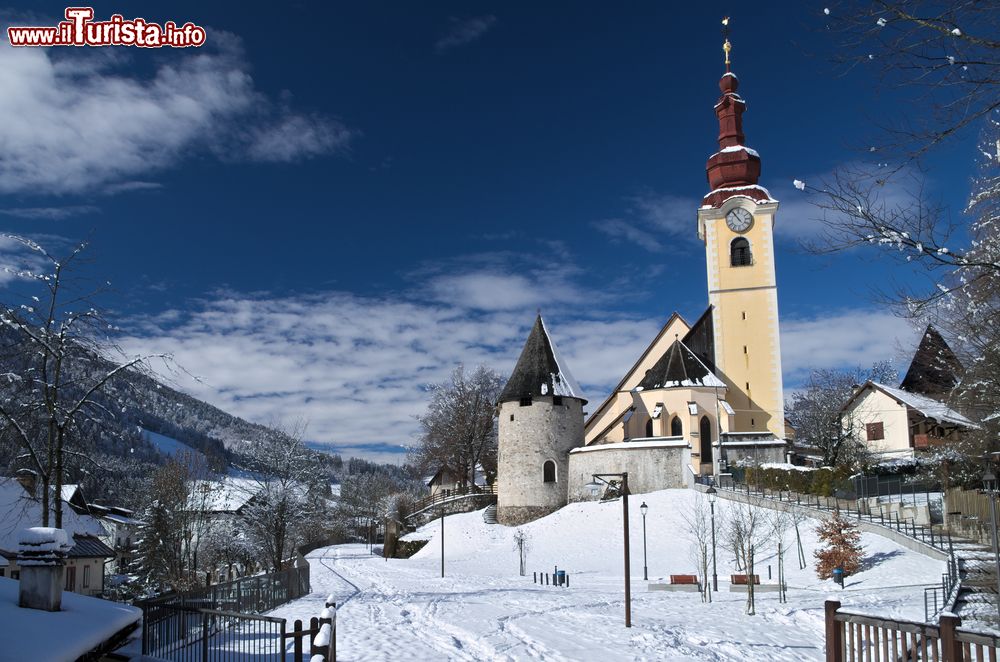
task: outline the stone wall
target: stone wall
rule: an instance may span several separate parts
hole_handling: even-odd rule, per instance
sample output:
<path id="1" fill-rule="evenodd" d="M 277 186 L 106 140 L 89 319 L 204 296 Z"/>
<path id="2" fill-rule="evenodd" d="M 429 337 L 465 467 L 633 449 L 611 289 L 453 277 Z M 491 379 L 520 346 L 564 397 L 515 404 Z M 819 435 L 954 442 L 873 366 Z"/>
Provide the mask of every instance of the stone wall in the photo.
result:
<path id="1" fill-rule="evenodd" d="M 686 487 L 685 472 L 690 462 L 690 448 L 686 445 L 655 444 L 648 442 L 625 442 L 614 444 L 607 444 L 579 449 L 569 455 L 569 489 L 568 500 L 572 502 L 594 499 L 585 485 L 591 482 L 593 474 L 628 472 L 629 488 L 631 493 L 645 493 L 665 489 Z"/>
<path id="2" fill-rule="evenodd" d="M 519 401 L 502 402 L 500 406 L 498 426 L 499 440 L 497 490 L 498 507 L 497 519 L 500 524 L 517 525 L 554 511 L 566 504 L 570 449 L 582 445 L 584 420 L 581 399 L 563 397 L 560 404 L 554 404 L 553 397 L 535 396 L 529 406 L 521 406 Z M 543 482 L 543 468 L 545 461 L 555 462 L 556 473 L 554 482 Z"/>

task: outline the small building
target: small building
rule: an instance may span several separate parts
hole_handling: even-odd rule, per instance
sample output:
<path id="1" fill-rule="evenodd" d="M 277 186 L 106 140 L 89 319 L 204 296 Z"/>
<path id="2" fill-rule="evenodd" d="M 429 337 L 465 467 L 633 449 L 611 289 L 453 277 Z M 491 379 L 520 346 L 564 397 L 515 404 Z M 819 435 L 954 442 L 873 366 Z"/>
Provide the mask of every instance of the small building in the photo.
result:
<path id="1" fill-rule="evenodd" d="M 966 431 L 979 427 L 974 421 L 947 402 L 948 396 L 959 380 L 962 369 L 961 364 L 944 339 L 932 326 L 928 326 L 903 379 L 898 387 L 869 381 L 856 389 L 841 411 L 845 427 L 851 429 L 855 438 L 864 441 L 872 452 L 887 458 L 912 457 L 915 453 L 937 447 L 956 443 Z"/>
<path id="2" fill-rule="evenodd" d="M 431 496 L 446 492 L 452 491 L 467 486 L 470 482 L 468 479 L 462 480 L 461 472 L 456 472 L 447 467 L 443 466 L 432 476 L 428 477 L 424 481 L 428 488 Z M 477 465 L 477 468 L 474 481 L 475 486 L 481 488 L 486 486 L 486 476 L 481 466 Z"/>
<path id="3" fill-rule="evenodd" d="M 65 563 L 65 590 L 84 595 L 94 596 L 103 594 L 105 587 L 105 563 L 115 558 L 115 552 L 100 539 L 106 532 L 98 519 L 90 515 L 77 513 L 73 508 L 64 508 L 62 527 L 72 540 L 72 546 L 67 553 Z M 19 580 L 21 570 L 17 562 L 17 536 L 21 530 L 37 526 L 42 522 L 42 504 L 33 496 L 34 485 L 11 478 L 0 478 L 0 555 L 7 565 L 0 568 L 0 575 Z"/>

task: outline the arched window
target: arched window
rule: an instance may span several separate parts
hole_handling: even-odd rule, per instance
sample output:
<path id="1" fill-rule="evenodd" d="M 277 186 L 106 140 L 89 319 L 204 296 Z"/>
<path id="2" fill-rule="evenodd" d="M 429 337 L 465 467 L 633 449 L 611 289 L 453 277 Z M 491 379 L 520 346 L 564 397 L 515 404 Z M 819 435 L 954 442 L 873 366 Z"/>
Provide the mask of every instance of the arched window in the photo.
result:
<path id="1" fill-rule="evenodd" d="M 543 482 L 548 483 L 552 483 L 556 482 L 556 466 L 553 460 L 547 460 L 543 466 Z"/>
<path id="2" fill-rule="evenodd" d="M 683 426 L 681 421 L 679 417 L 674 416 L 671 422 L 671 436 L 678 437 L 683 435 Z"/>
<path id="3" fill-rule="evenodd" d="M 700 421 L 700 457 L 702 465 L 713 462 L 712 434 L 712 425 L 708 416 L 703 416 Z"/>
<path id="4" fill-rule="evenodd" d="M 750 266 L 752 263 L 752 258 L 749 241 L 743 237 L 738 237 L 731 242 L 731 266 Z"/>
<path id="5" fill-rule="evenodd" d="M 653 437 L 653 419 L 650 418 L 646 423 L 645 430 L 645 437 Z"/>

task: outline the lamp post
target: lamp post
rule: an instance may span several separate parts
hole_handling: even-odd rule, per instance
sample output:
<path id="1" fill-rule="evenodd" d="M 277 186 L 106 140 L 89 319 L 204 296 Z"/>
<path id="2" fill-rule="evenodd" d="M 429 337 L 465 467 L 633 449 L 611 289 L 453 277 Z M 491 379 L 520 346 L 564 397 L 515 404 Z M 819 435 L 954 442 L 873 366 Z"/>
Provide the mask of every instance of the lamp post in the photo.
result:
<path id="1" fill-rule="evenodd" d="M 712 579 L 713 583 L 713 594 L 718 591 L 716 556 L 716 541 L 715 518 L 715 503 L 717 499 L 717 492 L 714 486 L 709 486 L 706 492 L 710 505 L 711 521 L 712 543 L 712 563 L 713 575 Z"/>
<path id="2" fill-rule="evenodd" d="M 644 572 L 644 580 L 648 581 L 647 553 L 646 530 L 646 515 L 648 511 L 648 506 L 643 502 L 640 507 L 640 511 L 642 516 L 643 526 L 643 552 L 644 564 L 643 568 Z"/>
<path id="3" fill-rule="evenodd" d="M 624 567 L 625 620 L 625 627 L 631 628 L 631 604 L 630 571 L 629 525 L 628 496 L 628 472 L 621 473 L 593 474 L 593 481 L 586 485 L 592 496 L 597 496 L 602 484 L 610 486 L 608 478 L 621 480 L 621 491 L 623 506 Z"/>
<path id="4" fill-rule="evenodd" d="M 441 577 L 445 577 L 445 550 L 444 527 L 444 519 L 445 517 L 444 506 L 442 505 L 440 513 L 441 537 Z"/>
<path id="5" fill-rule="evenodd" d="M 996 516 L 996 491 L 995 487 L 996 477 L 991 468 L 988 467 L 982 478 L 985 488 L 989 495 L 990 513 L 990 518 L 992 537 L 992 550 L 996 567 L 998 587 L 997 603 L 998 617 L 1000 617 L 1000 544 L 998 544 L 998 534 Z"/>

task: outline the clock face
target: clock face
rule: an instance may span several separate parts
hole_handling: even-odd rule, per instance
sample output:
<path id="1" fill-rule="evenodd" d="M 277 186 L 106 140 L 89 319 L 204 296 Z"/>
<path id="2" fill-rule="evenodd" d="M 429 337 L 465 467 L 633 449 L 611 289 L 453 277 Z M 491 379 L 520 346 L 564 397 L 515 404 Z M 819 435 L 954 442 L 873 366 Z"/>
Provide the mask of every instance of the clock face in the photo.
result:
<path id="1" fill-rule="evenodd" d="M 749 211 L 740 207 L 738 207 L 731 210 L 726 216 L 726 221 L 729 228 L 735 232 L 744 232 L 749 229 L 753 222 L 753 216 Z"/>

